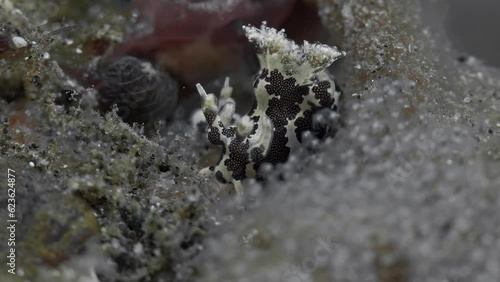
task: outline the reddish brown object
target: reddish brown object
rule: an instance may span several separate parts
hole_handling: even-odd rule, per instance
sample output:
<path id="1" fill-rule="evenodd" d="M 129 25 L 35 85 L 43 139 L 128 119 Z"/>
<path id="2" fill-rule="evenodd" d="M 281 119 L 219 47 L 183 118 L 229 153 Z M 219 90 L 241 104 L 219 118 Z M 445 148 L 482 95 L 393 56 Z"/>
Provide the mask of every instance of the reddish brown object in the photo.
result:
<path id="1" fill-rule="evenodd" d="M 267 21 L 269 26 L 281 26 L 293 8 L 297 0 L 206 0 L 202 1 L 198 0 L 181 1 L 171 0 L 166 1 L 152 0 L 135 0 L 132 5 L 141 12 L 139 22 L 152 22 L 153 32 L 142 36 L 138 35 L 131 37 L 123 44 L 115 49 L 114 56 L 132 55 L 152 58 L 162 63 L 179 79 L 189 84 L 209 79 L 221 72 L 233 71 L 244 63 L 246 39 L 241 28 L 244 24 L 260 25 L 263 21 Z"/>
<path id="2" fill-rule="evenodd" d="M 22 144 L 36 143 L 37 141 L 36 137 L 32 134 L 32 130 L 36 128 L 36 124 L 35 120 L 27 116 L 25 110 L 19 109 L 14 111 L 9 114 L 9 130 L 13 139 Z"/>
<path id="3" fill-rule="evenodd" d="M 0 33 L 0 54 L 1 54 L 5 51 L 7 51 L 11 49 L 9 42 L 9 39 L 6 34 Z"/>
<path id="4" fill-rule="evenodd" d="M 212 0 L 206 1 L 194 0 L 184 1 L 134 0 L 132 6 L 141 12 L 140 21 L 149 21 L 153 23 L 154 33 L 130 39 L 124 50 L 133 50 L 140 53 L 153 51 L 167 46 L 191 42 L 200 38 L 210 39 L 214 44 L 218 44 L 239 39 L 244 39 L 240 26 L 246 24 L 260 25 L 263 20 L 268 21 L 268 26 L 280 26 L 292 9 L 297 0 L 231 0 L 226 4 L 221 0 Z"/>
<path id="5" fill-rule="evenodd" d="M 114 56 L 131 55 L 141 57 L 147 57 L 166 66 L 176 79 L 184 83 L 188 86 L 215 78 L 219 75 L 241 71 L 247 71 L 249 61 L 253 53 L 241 27 L 246 24 L 260 26 L 263 21 L 267 21 L 267 25 L 276 28 L 285 28 L 289 37 L 300 41 L 304 40 L 317 41 L 323 31 L 314 1 L 308 0 L 167 0 L 133 0 L 132 5 L 141 13 L 139 23 L 151 22 L 153 30 L 150 34 L 134 35 L 115 49 Z"/>

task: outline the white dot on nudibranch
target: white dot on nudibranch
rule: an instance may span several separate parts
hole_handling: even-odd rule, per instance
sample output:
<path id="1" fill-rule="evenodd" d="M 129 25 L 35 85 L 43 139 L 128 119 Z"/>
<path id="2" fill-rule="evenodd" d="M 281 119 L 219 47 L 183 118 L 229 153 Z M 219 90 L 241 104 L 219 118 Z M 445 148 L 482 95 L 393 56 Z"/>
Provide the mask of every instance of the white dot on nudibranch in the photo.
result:
<path id="1" fill-rule="evenodd" d="M 12 39 L 13 42 L 15 47 L 18 48 L 22 48 L 27 46 L 28 44 L 28 43 L 23 37 L 17 36 L 13 36 Z"/>
<path id="2" fill-rule="evenodd" d="M 29 166 L 33 168 L 34 166 L 35 168 L 35 166 L 34 162 L 31 162 L 30 160 L 29 165 Z"/>

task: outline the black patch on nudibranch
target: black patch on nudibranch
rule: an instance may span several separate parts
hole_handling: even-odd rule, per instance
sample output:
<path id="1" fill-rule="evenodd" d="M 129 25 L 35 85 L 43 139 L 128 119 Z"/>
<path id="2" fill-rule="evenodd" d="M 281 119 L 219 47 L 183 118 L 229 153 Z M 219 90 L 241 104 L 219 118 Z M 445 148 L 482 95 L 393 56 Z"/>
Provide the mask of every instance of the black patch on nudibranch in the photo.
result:
<path id="1" fill-rule="evenodd" d="M 319 100 L 320 105 L 324 107 L 328 107 L 332 101 L 333 96 L 332 98 L 328 91 L 331 87 L 331 83 L 328 81 L 321 81 L 316 85 L 311 88 L 312 92 L 315 94 L 315 98 Z"/>
<path id="2" fill-rule="evenodd" d="M 224 178 L 222 173 L 221 171 L 217 171 L 215 174 L 216 179 L 221 183 L 225 184 L 226 183 L 227 183 L 226 179 Z"/>
<path id="3" fill-rule="evenodd" d="M 317 128 L 313 127 L 313 117 L 321 108 L 316 107 L 305 111 L 304 110 L 303 117 L 297 118 L 298 119 L 294 122 L 295 128 L 295 132 L 297 140 L 301 143 L 302 143 L 302 134 L 307 131 L 310 131 L 315 137 L 319 138 L 323 138 L 326 132 L 326 128 Z"/>
<path id="4" fill-rule="evenodd" d="M 227 128 L 223 128 L 222 133 L 225 136 L 229 138 L 234 137 L 236 131 L 234 127 L 231 127 Z"/>
<path id="5" fill-rule="evenodd" d="M 260 116 L 254 116 L 250 119 L 254 122 L 254 126 L 252 130 L 249 135 L 250 136 L 254 135 L 256 132 L 258 128 L 258 121 L 260 120 Z"/>
<path id="6" fill-rule="evenodd" d="M 283 127 L 275 130 L 272 142 L 267 155 L 261 162 L 267 162 L 273 164 L 282 163 L 287 161 L 291 150 L 291 148 L 287 146 L 288 140 L 286 136 L 287 129 Z"/>
<path id="7" fill-rule="evenodd" d="M 220 132 L 218 128 L 210 126 L 208 132 L 208 139 L 212 144 L 217 145 L 224 144 L 221 139 L 220 136 Z"/>
<path id="8" fill-rule="evenodd" d="M 231 141 L 228 148 L 229 154 L 229 158 L 224 161 L 224 164 L 227 168 L 232 174 L 233 179 L 240 180 L 246 177 L 246 165 L 249 160 L 249 156 L 248 151 L 249 147 L 248 140 L 244 141 L 244 140 L 240 138 L 236 138 Z"/>
<path id="9" fill-rule="evenodd" d="M 255 148 L 253 148 L 250 153 L 250 157 L 253 162 L 260 163 L 260 162 L 265 156 L 263 154 L 263 149 L 259 147 Z"/>
<path id="10" fill-rule="evenodd" d="M 216 116 L 216 113 L 209 111 L 205 111 L 207 112 L 204 112 L 205 117 L 209 126 L 212 125 L 215 120 Z"/>

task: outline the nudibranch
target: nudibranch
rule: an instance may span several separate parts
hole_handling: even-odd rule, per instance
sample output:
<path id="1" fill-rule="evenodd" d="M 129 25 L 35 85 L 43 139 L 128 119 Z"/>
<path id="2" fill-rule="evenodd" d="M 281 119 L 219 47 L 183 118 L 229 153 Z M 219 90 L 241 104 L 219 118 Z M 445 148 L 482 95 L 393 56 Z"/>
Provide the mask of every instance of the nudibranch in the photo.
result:
<path id="1" fill-rule="evenodd" d="M 256 175 L 261 164 L 268 163 L 273 165 L 287 161 L 291 151 L 302 143 L 302 135 L 308 131 L 320 139 L 327 130 L 313 125 L 313 115 L 323 109 L 337 111 L 340 94 L 336 89 L 334 80 L 325 68 L 346 54 L 333 47 L 322 44 L 312 44 L 306 41 L 300 46 L 287 38 L 283 30 L 279 31 L 264 24 L 259 29 L 250 25 L 243 27 L 248 39 L 255 47 L 261 68 L 254 81 L 255 102 L 248 114 L 238 119 L 234 119 L 235 103 L 230 97 L 232 90 L 227 80 L 221 92 L 222 103 L 218 102 L 215 94 L 207 94 L 201 84 L 196 85 L 202 101 L 202 110 L 208 125 L 208 139 L 213 144 L 222 146 L 222 153 L 216 165 L 203 169 L 202 174 L 213 174 L 220 183 L 233 183 L 237 192 L 242 192 L 242 180 Z"/>

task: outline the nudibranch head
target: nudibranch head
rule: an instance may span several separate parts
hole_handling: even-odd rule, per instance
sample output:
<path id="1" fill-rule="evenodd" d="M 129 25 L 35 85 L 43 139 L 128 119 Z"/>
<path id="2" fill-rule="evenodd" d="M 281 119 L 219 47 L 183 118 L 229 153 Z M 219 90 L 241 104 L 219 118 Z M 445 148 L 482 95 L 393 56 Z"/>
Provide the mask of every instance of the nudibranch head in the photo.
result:
<path id="1" fill-rule="evenodd" d="M 264 23 L 260 29 L 250 26 L 244 26 L 247 38 L 255 45 L 261 68 L 254 82 L 255 99 L 252 108 L 248 114 L 232 123 L 234 111 L 234 102 L 230 97 L 231 90 L 227 79 L 222 92 L 222 103 L 212 94 L 207 94 L 201 85 L 197 85 L 202 101 L 202 109 L 208 124 L 208 138 L 211 143 L 222 146 L 223 150 L 220 158 L 216 165 L 202 171 L 213 173 L 220 183 L 233 183 L 237 191 L 241 191 L 241 180 L 250 176 L 254 176 L 262 163 L 276 164 L 286 162 L 291 151 L 301 143 L 303 134 L 309 132 L 320 138 L 324 136 L 326 129 L 313 126 L 313 117 L 315 113 L 326 108 L 336 112 L 340 95 L 335 89 L 334 80 L 326 70 L 329 65 L 346 54 L 336 48 L 321 44 L 313 44 L 306 42 L 301 46 L 286 38 L 285 32 L 268 27 Z"/>

